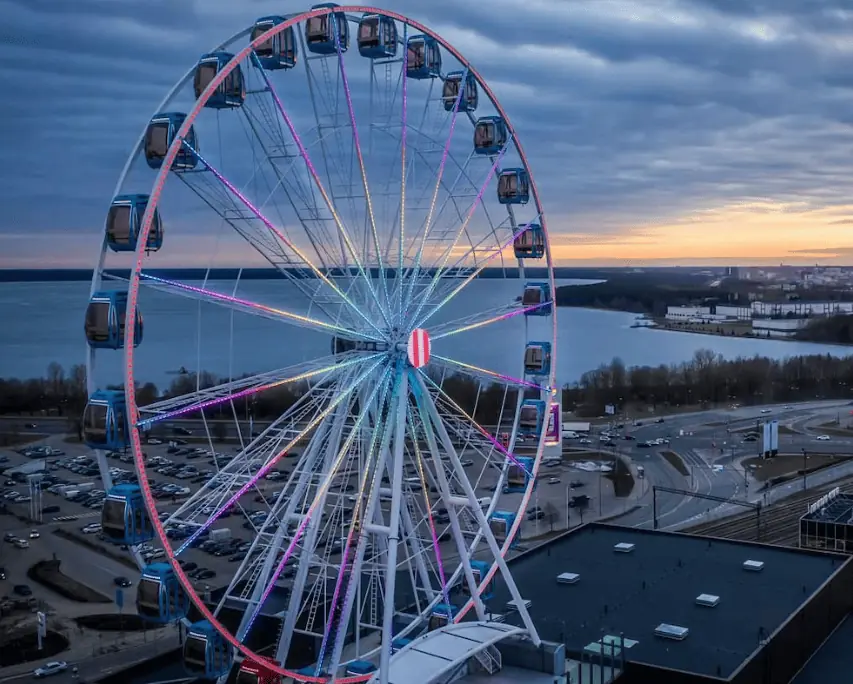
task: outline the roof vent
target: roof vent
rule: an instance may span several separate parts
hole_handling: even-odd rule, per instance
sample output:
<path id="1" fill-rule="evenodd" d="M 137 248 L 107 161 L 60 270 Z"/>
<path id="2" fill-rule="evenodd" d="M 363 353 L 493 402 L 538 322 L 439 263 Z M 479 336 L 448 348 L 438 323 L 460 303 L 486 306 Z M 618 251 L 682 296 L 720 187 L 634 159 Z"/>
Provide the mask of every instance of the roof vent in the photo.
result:
<path id="1" fill-rule="evenodd" d="M 512 599 L 513 600 L 508 601 L 506 605 L 508 611 L 512 611 L 519 612 L 519 606 L 516 600 Z M 531 604 L 531 600 L 522 599 L 521 602 L 525 609 L 530 608 Z"/>
<path id="2" fill-rule="evenodd" d="M 635 544 L 622 542 L 615 545 L 614 550 L 621 553 L 631 553 L 635 548 Z"/>
<path id="3" fill-rule="evenodd" d="M 580 575 L 576 573 L 564 572 L 557 576 L 557 582 L 561 584 L 575 584 L 580 580 Z"/>
<path id="4" fill-rule="evenodd" d="M 765 565 L 763 561 L 748 560 L 743 563 L 743 568 L 748 571 L 757 572 L 762 571 Z"/>
<path id="5" fill-rule="evenodd" d="M 688 628 L 665 623 L 661 623 L 655 628 L 654 633 L 657 636 L 673 640 L 683 640 L 688 636 L 689 632 Z"/>
<path id="6" fill-rule="evenodd" d="M 718 605 L 720 598 L 719 596 L 703 593 L 696 597 L 696 604 L 707 607 L 714 607 Z"/>

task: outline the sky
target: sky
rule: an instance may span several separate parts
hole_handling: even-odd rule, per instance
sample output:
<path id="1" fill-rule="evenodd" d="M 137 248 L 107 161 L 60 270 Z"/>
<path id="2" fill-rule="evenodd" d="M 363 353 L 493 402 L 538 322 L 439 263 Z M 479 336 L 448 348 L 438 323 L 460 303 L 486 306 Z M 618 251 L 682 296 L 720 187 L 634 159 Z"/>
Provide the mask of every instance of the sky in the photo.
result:
<path id="1" fill-rule="evenodd" d="M 540 189 L 557 264 L 570 265 L 779 264 L 853 264 L 853 154 L 853 75 L 853 4 L 846 0 L 491 0 L 487 3 L 455 0 L 389 0 L 383 5 L 426 24 L 457 47 L 489 83 L 514 122 Z M 301 10 L 296 2 L 259 0 L 0 0 L 0 78 L 6 98 L 0 113 L 0 267 L 91 267 L 97 259 L 105 210 L 128 153 L 162 97 L 202 53 L 263 15 Z M 185 237 L 174 244 L 192 251 L 193 240 Z"/>

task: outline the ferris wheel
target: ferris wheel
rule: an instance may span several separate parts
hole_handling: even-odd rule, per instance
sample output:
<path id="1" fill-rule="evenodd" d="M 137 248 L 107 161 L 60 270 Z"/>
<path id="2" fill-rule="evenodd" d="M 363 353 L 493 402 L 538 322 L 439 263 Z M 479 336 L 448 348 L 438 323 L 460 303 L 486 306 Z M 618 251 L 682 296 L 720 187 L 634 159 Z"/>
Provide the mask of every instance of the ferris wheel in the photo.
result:
<path id="1" fill-rule="evenodd" d="M 123 171 L 109 210 L 86 317 L 90 399 L 84 417 L 85 441 L 97 451 L 107 493 L 102 512 L 102 536 L 131 548 L 142 572 L 135 599 L 140 616 L 155 623 L 185 623 L 184 665 L 192 674 L 219 679 L 238 666 L 241 681 L 362 681 L 386 674 L 391 653 L 425 632 L 474 616 L 482 621 L 496 582 L 505 584 L 530 638 L 539 639 L 504 559 L 525 523 L 544 449 L 561 441 L 555 378 L 556 338 L 555 284 L 545 216 L 517 133 L 486 82 L 450 43 L 410 18 L 376 8 L 322 4 L 298 15 L 264 17 L 202 57 L 172 89 L 149 121 Z M 167 374 L 178 362 L 182 368 L 167 394 L 143 392 L 151 368 Z M 477 364 L 477 348 L 505 349 L 515 374 Z M 203 271 L 202 282 L 161 270 L 175 264 L 175 253 Z M 110 368 L 120 368 L 125 390 L 105 390 Z M 275 270 L 275 280 L 253 281 L 247 276 L 257 266 Z M 108 459 L 132 454 L 135 472 L 123 470 Z"/>

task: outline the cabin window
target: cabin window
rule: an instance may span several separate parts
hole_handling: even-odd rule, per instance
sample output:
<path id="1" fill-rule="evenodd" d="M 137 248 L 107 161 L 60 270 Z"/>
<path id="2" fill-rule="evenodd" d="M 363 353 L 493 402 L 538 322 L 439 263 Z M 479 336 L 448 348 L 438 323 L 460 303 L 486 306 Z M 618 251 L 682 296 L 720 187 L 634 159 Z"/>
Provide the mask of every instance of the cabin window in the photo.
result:
<path id="1" fill-rule="evenodd" d="M 130 243 L 131 229 L 131 207 L 128 205 L 112 206 L 108 214 L 107 228 L 109 239 L 115 243 L 126 244 Z"/>
<path id="2" fill-rule="evenodd" d="M 241 73 L 238 66 L 229 73 L 225 80 L 225 85 L 224 85 L 226 94 L 230 96 L 239 97 L 242 95 L 242 84 Z"/>
<path id="3" fill-rule="evenodd" d="M 483 148 L 492 146 L 494 143 L 494 137 L 491 124 L 484 124 L 476 127 L 475 132 L 475 146 Z"/>
<path id="4" fill-rule="evenodd" d="M 520 424 L 525 427 L 536 427 L 538 423 L 538 410 L 534 407 L 525 407 L 521 409 Z"/>
<path id="5" fill-rule="evenodd" d="M 215 77 L 218 70 L 217 63 L 214 62 L 210 63 L 205 63 L 198 66 L 195 75 L 195 90 L 198 96 L 200 95 Z"/>
<path id="6" fill-rule="evenodd" d="M 98 302 L 90 304 L 87 308 L 85 320 L 85 330 L 87 339 L 94 341 L 107 341 L 109 337 L 110 304 Z"/>
<path id="7" fill-rule="evenodd" d="M 525 484 L 525 471 L 520 466 L 516 465 L 511 465 L 508 470 L 507 477 L 508 482 L 512 484 Z"/>
<path id="8" fill-rule="evenodd" d="M 544 358 L 544 350 L 540 347 L 532 347 L 527 349 L 527 353 L 526 366 L 537 369 L 542 367 Z"/>
<path id="9" fill-rule="evenodd" d="M 145 144 L 145 153 L 147 157 L 164 158 L 168 150 L 168 124 L 154 124 L 148 128 Z"/>
<path id="10" fill-rule="evenodd" d="M 524 293 L 522 300 L 522 304 L 527 305 L 533 305 L 541 303 L 541 291 L 537 288 L 527 288 Z"/>
<path id="11" fill-rule="evenodd" d="M 412 70 L 424 68 L 425 64 L 425 44 L 421 42 L 410 43 L 408 50 L 408 69 Z"/>
<path id="12" fill-rule="evenodd" d="M 97 443 L 104 443 L 106 440 L 108 410 L 106 406 L 96 405 L 92 405 L 87 408 L 85 419 L 85 426 L 87 441 L 93 441 Z"/>
<path id="13" fill-rule="evenodd" d="M 379 23 L 378 19 L 370 19 L 372 20 L 363 21 L 359 27 L 359 41 L 366 45 L 371 46 L 378 45 L 379 33 Z"/>
<path id="14" fill-rule="evenodd" d="M 272 39 L 268 39 L 256 47 L 255 51 L 259 56 L 264 57 L 272 56 L 273 50 Z M 254 27 L 251 36 L 251 41 L 254 42 L 259 37 L 268 31 L 273 26 L 269 25 L 260 25 Z"/>
<path id="15" fill-rule="evenodd" d="M 384 43 L 387 47 L 392 47 L 396 41 L 396 33 L 394 24 L 389 21 L 382 23 L 382 35 Z"/>
<path id="16" fill-rule="evenodd" d="M 205 638 L 193 635 L 189 635 L 185 641 L 184 648 L 184 662 L 206 668 L 206 654 L 207 642 Z"/>
<path id="17" fill-rule="evenodd" d="M 324 15 L 322 16 L 313 17 L 308 20 L 306 32 L 309 42 L 318 42 L 328 40 L 328 32 L 327 28 L 329 15 Z"/>
<path id="18" fill-rule="evenodd" d="M 102 508 L 102 522 L 105 527 L 124 529 L 124 516 L 125 502 L 117 500 L 107 499 Z"/>
<path id="19" fill-rule="evenodd" d="M 160 584 L 156 581 L 146 579 L 139 583 L 137 590 L 139 604 L 145 607 L 159 609 Z"/>

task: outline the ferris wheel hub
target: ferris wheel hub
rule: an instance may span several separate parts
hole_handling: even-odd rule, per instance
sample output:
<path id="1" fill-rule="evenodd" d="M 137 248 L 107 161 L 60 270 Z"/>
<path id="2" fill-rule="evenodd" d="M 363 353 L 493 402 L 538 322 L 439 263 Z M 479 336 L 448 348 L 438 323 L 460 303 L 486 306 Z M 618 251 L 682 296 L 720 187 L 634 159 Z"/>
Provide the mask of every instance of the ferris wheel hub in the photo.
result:
<path id="1" fill-rule="evenodd" d="M 411 365 L 416 368 L 424 367 L 429 362 L 431 345 L 429 333 L 425 329 L 417 328 L 412 331 L 409 335 L 407 346 L 407 351 L 408 359 Z"/>

